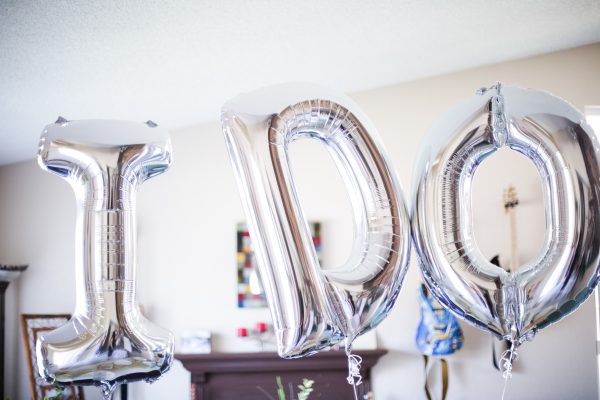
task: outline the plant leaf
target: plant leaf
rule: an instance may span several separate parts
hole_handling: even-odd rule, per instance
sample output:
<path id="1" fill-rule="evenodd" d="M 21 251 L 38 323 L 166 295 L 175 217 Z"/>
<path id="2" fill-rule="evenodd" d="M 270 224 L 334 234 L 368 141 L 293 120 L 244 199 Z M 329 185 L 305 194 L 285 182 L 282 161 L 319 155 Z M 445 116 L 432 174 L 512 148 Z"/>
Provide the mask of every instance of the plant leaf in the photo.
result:
<path id="1" fill-rule="evenodd" d="M 277 392 L 277 393 L 279 400 L 286 400 L 286 397 L 284 388 L 282 384 L 281 378 L 280 376 L 276 376 L 276 382 L 278 387 Z"/>

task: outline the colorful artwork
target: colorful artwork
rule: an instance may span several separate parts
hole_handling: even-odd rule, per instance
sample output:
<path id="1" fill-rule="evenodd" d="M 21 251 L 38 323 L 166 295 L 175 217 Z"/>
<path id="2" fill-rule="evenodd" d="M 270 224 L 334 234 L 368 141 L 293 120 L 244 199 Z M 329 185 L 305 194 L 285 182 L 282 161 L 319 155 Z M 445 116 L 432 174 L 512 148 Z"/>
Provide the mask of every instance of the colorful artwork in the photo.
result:
<path id="1" fill-rule="evenodd" d="M 245 223 L 239 223 L 237 226 L 237 256 L 238 278 L 238 307 L 243 308 L 248 308 L 267 307 L 266 297 L 262 288 L 250 239 L 250 235 Z M 313 240 L 319 261 L 321 261 L 321 223 L 309 223 Z"/>

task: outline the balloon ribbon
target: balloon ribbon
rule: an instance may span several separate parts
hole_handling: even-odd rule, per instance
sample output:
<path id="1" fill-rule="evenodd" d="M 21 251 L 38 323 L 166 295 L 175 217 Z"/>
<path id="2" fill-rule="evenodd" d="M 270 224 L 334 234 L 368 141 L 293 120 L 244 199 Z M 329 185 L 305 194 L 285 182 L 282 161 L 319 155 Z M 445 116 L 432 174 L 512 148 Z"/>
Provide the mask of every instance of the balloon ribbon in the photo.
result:
<path id="1" fill-rule="evenodd" d="M 448 367 L 447 362 L 444 358 L 440 358 L 440 364 L 442 376 L 442 395 L 441 400 L 445 400 L 447 395 L 448 388 L 449 382 Z M 423 355 L 424 362 L 425 382 L 424 388 L 427 400 L 432 400 L 431 392 L 429 387 L 430 381 L 429 376 L 431 371 L 430 367 L 434 364 L 429 364 L 429 355 Z"/>

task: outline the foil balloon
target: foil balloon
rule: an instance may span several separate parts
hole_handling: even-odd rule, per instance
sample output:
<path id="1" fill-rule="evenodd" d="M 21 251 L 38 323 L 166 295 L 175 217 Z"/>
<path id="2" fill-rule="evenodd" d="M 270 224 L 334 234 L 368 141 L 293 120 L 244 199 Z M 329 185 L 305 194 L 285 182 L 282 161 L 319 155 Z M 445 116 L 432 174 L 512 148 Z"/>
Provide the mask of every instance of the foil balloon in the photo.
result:
<path id="1" fill-rule="evenodd" d="M 453 108 L 435 124 L 423 142 L 415 169 L 412 212 L 413 235 L 425 280 L 437 299 L 456 314 L 476 326 L 512 343 L 511 349 L 505 356 L 505 377 L 509 375 L 516 347 L 533 337 L 537 331 L 559 320 L 576 309 L 592 292 L 598 281 L 600 240 L 600 169 L 597 138 L 586 123 L 582 114 L 562 100 L 547 93 L 505 86 L 498 84 Z M 543 187 L 546 227 L 543 246 L 537 257 L 509 272 L 489 262 L 477 246 L 473 231 L 471 193 L 472 180 L 479 164 L 503 146 L 528 157 L 539 173 Z"/>
<path id="2" fill-rule="evenodd" d="M 351 101 L 326 89 L 310 85 L 291 84 L 277 86 L 238 96 L 223 106 L 222 123 L 227 145 L 242 196 L 260 276 L 272 314 L 280 356 L 290 358 L 311 354 L 345 339 L 349 356 L 352 340 L 381 322 L 389 312 L 398 294 L 408 265 L 410 244 L 410 225 L 400 185 L 374 129 Z M 296 140 L 307 138 L 317 140 L 325 146 L 336 165 L 348 191 L 354 213 L 354 239 L 348 262 L 334 268 L 322 269 L 316 255 L 307 221 L 297 195 L 288 155 L 289 146 Z"/>
<path id="3" fill-rule="evenodd" d="M 36 344 L 38 368 L 42 377 L 53 384 L 100 385 L 106 399 L 118 384 L 138 380 L 154 381 L 168 370 L 172 362 L 174 339 L 171 333 L 154 325 L 141 314 L 136 299 L 135 273 L 136 261 L 136 228 L 135 203 L 137 186 L 146 180 L 165 171 L 171 163 L 171 147 L 168 133 L 152 122 L 142 123 L 102 120 L 68 121 L 60 117 L 57 122 L 46 127 L 41 137 L 38 160 L 42 168 L 68 181 L 75 191 L 77 203 L 75 276 L 76 284 L 76 307 L 72 320 L 54 331 L 41 333 Z"/>

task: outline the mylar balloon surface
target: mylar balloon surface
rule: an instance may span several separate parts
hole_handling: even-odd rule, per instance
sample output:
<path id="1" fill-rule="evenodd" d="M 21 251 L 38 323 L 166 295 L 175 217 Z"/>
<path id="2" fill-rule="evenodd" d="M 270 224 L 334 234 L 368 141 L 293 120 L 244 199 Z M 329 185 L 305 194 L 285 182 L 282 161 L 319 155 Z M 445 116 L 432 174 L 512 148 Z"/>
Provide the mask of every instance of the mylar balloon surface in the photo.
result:
<path id="1" fill-rule="evenodd" d="M 531 338 L 539 330 L 571 313 L 589 296 L 598 282 L 600 241 L 600 168 L 597 138 L 580 112 L 562 100 L 547 93 L 505 86 L 498 84 L 450 110 L 430 131 L 422 144 L 415 170 L 412 213 L 413 233 L 425 280 L 437 299 L 455 313 L 475 325 L 513 343 L 514 347 Z M 478 248 L 473 233 L 471 192 L 472 180 L 479 164 L 503 146 L 528 157 L 539 173 L 543 188 L 546 225 L 543 247 L 536 258 L 511 272 L 490 263 Z"/>
<path id="2" fill-rule="evenodd" d="M 323 88 L 310 85 L 295 84 L 277 86 L 238 96 L 224 105 L 222 123 L 227 145 L 242 196 L 260 276 L 272 314 L 279 352 L 282 357 L 297 357 L 314 353 L 346 338 L 347 350 L 356 337 L 378 325 L 389 312 L 399 292 L 409 261 L 410 225 L 400 185 L 373 127 L 350 100 Z M 354 211 L 354 239 L 350 257 L 345 264 L 334 268 L 322 269 L 316 255 L 307 221 L 297 195 L 288 155 L 289 146 L 297 139 L 315 139 L 323 144 L 336 164 L 348 191 Z"/>
<path id="3" fill-rule="evenodd" d="M 151 122 L 141 123 L 102 120 L 68 121 L 60 118 L 57 122 L 46 127 L 41 137 L 38 160 L 42 168 L 68 181 L 75 191 L 77 203 L 75 272 L 76 288 L 76 309 L 72 318 L 67 324 L 53 331 L 41 333 L 36 344 L 38 368 L 42 377 L 54 384 L 101 385 L 106 398 L 118 384 L 138 380 L 154 381 L 168 370 L 172 362 L 174 339 L 171 333 L 154 325 L 141 314 L 136 299 L 136 227 L 135 202 L 137 186 L 146 180 L 165 171 L 171 163 L 171 147 L 168 133 Z"/>

